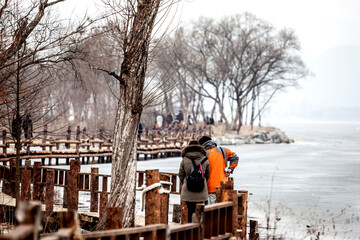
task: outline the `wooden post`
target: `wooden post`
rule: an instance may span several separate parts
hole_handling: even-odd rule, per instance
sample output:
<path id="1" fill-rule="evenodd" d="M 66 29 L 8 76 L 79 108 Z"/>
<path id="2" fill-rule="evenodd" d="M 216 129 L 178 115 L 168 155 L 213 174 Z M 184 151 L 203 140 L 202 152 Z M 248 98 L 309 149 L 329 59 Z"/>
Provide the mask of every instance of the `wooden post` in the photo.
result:
<path id="1" fill-rule="evenodd" d="M 249 240 L 259 240 L 258 225 L 258 221 L 252 220 L 250 220 L 250 227 Z"/>
<path id="2" fill-rule="evenodd" d="M 98 176 L 99 170 L 98 168 L 91 168 L 91 184 L 90 188 L 91 192 L 90 199 L 91 197 L 90 208 L 90 212 L 97 212 L 98 210 L 98 190 L 99 180 Z"/>
<path id="3" fill-rule="evenodd" d="M 78 159 L 74 160 L 71 160 L 70 165 L 70 170 L 67 175 L 68 175 L 67 184 L 68 205 L 68 209 L 69 211 L 73 210 L 77 211 L 78 207 L 78 191 L 77 186 L 78 188 L 77 179 L 77 173 L 80 172 L 80 160 Z"/>
<path id="4" fill-rule="evenodd" d="M 248 191 L 238 191 L 238 216 L 239 214 L 238 221 L 239 229 L 241 230 L 240 235 L 240 239 L 242 240 L 246 240 L 247 234 L 247 205 Z"/>
<path id="5" fill-rule="evenodd" d="M 81 134 L 80 126 L 77 126 L 76 135 L 76 140 L 80 140 L 80 132 Z"/>
<path id="6" fill-rule="evenodd" d="M 6 236 L 6 239 L 40 239 L 39 232 L 42 228 L 42 222 L 41 205 L 37 203 L 24 202 L 20 202 L 19 204 L 18 211 L 22 211 L 18 215 L 23 217 L 17 219 L 19 224 L 19 225 L 16 229 Z M 21 226 L 31 226 L 31 231 L 21 231 Z M 27 232 L 27 234 L 24 233 Z"/>
<path id="7" fill-rule="evenodd" d="M 31 160 L 27 159 L 26 161 L 25 159 L 25 166 L 24 164 L 25 170 L 26 170 L 30 169 L 31 165 Z M 31 176 L 30 179 L 31 181 Z"/>
<path id="8" fill-rule="evenodd" d="M 101 219 L 102 218 L 104 213 L 105 213 L 107 204 L 108 202 L 108 194 L 106 192 L 102 192 L 101 194 L 100 192 L 100 200 L 99 215 L 99 219 Z"/>
<path id="9" fill-rule="evenodd" d="M 220 187 L 216 187 L 216 202 L 221 202 L 222 194 L 222 188 Z"/>
<path id="10" fill-rule="evenodd" d="M 54 174 L 55 176 L 54 170 L 50 170 L 50 168 L 47 172 L 46 177 L 46 187 L 45 202 L 46 208 L 45 215 L 46 217 L 50 216 L 53 211 L 54 203 L 54 185 L 55 179 Z"/>
<path id="11" fill-rule="evenodd" d="M 233 203 L 232 217 L 231 230 L 233 236 L 237 239 L 238 239 L 238 227 L 239 229 L 238 222 L 238 195 L 236 190 L 227 190 L 225 191 L 229 191 L 229 201 L 232 201 Z"/>
<path id="12" fill-rule="evenodd" d="M 1 168 L 3 171 L 3 176 L 0 177 L 3 177 L 2 192 L 6 194 L 10 195 L 10 181 L 9 183 L 10 177 L 10 168 L 6 167 Z"/>
<path id="13" fill-rule="evenodd" d="M 229 177 L 228 180 L 229 181 L 225 181 L 221 182 L 221 185 L 222 189 L 229 189 L 233 190 L 234 188 L 234 181 L 232 177 Z"/>
<path id="14" fill-rule="evenodd" d="M 172 222 L 176 223 L 180 223 L 181 219 L 181 205 L 179 204 L 173 204 L 173 215 Z"/>
<path id="15" fill-rule="evenodd" d="M 8 179 L 10 183 L 9 188 L 9 195 L 13 197 L 14 199 L 16 196 L 16 192 L 15 188 L 16 184 L 16 159 L 14 158 L 12 159 L 10 159 L 10 175 Z"/>
<path id="16" fill-rule="evenodd" d="M 69 171 L 61 171 L 60 174 L 60 180 L 62 180 L 62 174 L 64 178 L 64 182 L 63 199 L 63 208 L 68 208 L 68 187 L 67 189 L 68 183 L 68 179 Z"/>
<path id="17" fill-rule="evenodd" d="M 171 178 L 172 185 L 171 186 L 171 193 L 175 193 L 176 192 L 177 184 L 177 177 L 176 175 L 172 175 Z M 180 193 L 181 191 L 181 187 L 179 191 Z"/>
<path id="18" fill-rule="evenodd" d="M 43 188 L 41 184 L 41 172 L 42 162 L 34 162 L 33 173 L 33 190 L 32 199 L 35 200 L 41 201 L 42 199 L 42 192 Z"/>
<path id="19" fill-rule="evenodd" d="M 76 211 L 70 211 L 66 212 L 60 212 L 59 215 L 59 219 L 60 227 L 61 229 L 57 232 L 58 234 L 61 230 L 62 229 L 66 229 L 71 231 L 64 231 L 63 233 L 67 234 L 65 236 L 61 235 L 58 239 L 82 239 L 80 231 L 80 227 L 78 223 L 79 222 L 78 217 L 78 215 Z"/>
<path id="20" fill-rule="evenodd" d="M 186 203 L 186 202 L 181 200 L 181 224 L 185 224 L 188 223 L 188 209 Z"/>
<path id="21" fill-rule="evenodd" d="M 159 190 L 158 188 L 154 188 L 146 193 L 145 210 L 145 225 L 158 224 L 160 223 L 160 207 L 159 194 Z M 146 170 L 146 186 L 148 187 L 156 183 L 159 183 L 160 179 L 159 174 L 159 170 L 157 169 L 155 170 Z"/>
<path id="22" fill-rule="evenodd" d="M 160 193 L 161 211 L 161 218 L 160 223 L 167 224 L 168 224 L 169 203 L 169 194 L 165 193 L 161 194 Z M 170 182 L 170 177 L 171 176 L 162 174 L 161 176 L 160 174 L 160 180 L 163 181 Z M 170 190 L 170 185 L 163 185 L 164 189 L 166 190 Z"/>
<path id="23" fill-rule="evenodd" d="M 107 215 L 105 225 L 105 230 L 117 229 L 121 229 L 122 227 L 122 208 L 108 208 L 107 213 Z"/>
<path id="24" fill-rule="evenodd" d="M 3 129 L 2 132 L 2 141 L 4 146 L 3 147 L 3 154 L 7 154 L 7 141 L 6 136 L 7 132 L 6 129 Z"/>
<path id="25" fill-rule="evenodd" d="M 198 239 L 204 239 L 204 230 L 205 228 L 204 223 L 205 225 L 204 216 L 205 216 L 204 209 L 205 205 L 203 204 L 196 204 L 195 216 L 196 216 L 195 222 L 200 223 L 200 227 L 199 234 L 200 235 Z M 197 239 L 196 237 L 195 239 Z"/>
<path id="26" fill-rule="evenodd" d="M 24 201 L 29 201 L 32 199 L 30 198 L 31 196 L 30 188 L 31 184 L 31 170 L 23 170 L 21 174 L 21 200 Z"/>
<path id="27" fill-rule="evenodd" d="M 144 173 L 140 172 L 138 175 L 138 187 L 142 187 L 142 186 L 144 183 Z"/>

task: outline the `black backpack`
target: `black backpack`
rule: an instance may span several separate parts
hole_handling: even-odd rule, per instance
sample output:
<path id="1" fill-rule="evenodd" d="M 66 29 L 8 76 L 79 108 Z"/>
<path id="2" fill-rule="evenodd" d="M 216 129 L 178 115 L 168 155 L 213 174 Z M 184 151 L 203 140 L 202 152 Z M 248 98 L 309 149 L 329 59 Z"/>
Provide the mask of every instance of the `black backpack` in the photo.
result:
<path id="1" fill-rule="evenodd" d="M 202 164 L 208 159 L 206 158 L 198 165 L 196 165 L 194 160 L 192 158 L 191 160 L 193 164 L 193 166 L 189 175 L 186 179 L 187 179 L 187 189 L 192 192 L 201 192 L 204 188 L 204 177 L 202 168 Z"/>

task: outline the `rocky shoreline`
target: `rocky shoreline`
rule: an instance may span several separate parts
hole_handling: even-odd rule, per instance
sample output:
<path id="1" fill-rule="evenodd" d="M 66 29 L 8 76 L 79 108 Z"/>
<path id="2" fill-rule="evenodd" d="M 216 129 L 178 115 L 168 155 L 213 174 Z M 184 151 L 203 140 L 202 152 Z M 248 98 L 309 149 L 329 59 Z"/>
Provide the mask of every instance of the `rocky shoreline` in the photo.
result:
<path id="1" fill-rule="evenodd" d="M 294 140 L 289 138 L 285 133 L 285 132 L 277 128 L 273 128 L 269 131 L 260 131 L 252 133 L 247 134 L 235 135 L 230 135 L 228 134 L 224 135 L 214 136 L 214 138 L 219 145 L 231 145 L 254 144 L 279 144 L 284 143 L 288 144 L 294 142 Z"/>

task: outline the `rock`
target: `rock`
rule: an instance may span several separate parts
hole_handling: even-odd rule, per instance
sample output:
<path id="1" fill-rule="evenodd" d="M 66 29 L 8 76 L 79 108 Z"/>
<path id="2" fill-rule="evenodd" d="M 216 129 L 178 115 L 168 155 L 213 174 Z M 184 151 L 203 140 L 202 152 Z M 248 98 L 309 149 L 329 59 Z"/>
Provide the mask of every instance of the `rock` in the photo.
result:
<path id="1" fill-rule="evenodd" d="M 277 144 L 284 143 L 290 143 L 295 141 L 289 139 L 284 132 L 279 129 L 275 128 L 273 130 L 269 131 L 263 131 L 245 135 L 234 135 L 218 136 L 213 138 L 217 143 L 219 145 L 232 145 L 253 144 L 266 144 L 273 143 Z"/>
<path id="2" fill-rule="evenodd" d="M 290 139 L 286 138 L 281 142 L 288 144 L 290 143 Z"/>
<path id="3" fill-rule="evenodd" d="M 265 142 L 265 141 L 259 138 L 254 138 L 254 142 L 257 144 L 264 144 Z"/>
<path id="4" fill-rule="evenodd" d="M 264 143 L 267 139 L 267 137 L 265 132 L 256 132 L 258 133 L 254 133 L 253 135 L 255 139 L 259 139 L 263 141 Z"/>

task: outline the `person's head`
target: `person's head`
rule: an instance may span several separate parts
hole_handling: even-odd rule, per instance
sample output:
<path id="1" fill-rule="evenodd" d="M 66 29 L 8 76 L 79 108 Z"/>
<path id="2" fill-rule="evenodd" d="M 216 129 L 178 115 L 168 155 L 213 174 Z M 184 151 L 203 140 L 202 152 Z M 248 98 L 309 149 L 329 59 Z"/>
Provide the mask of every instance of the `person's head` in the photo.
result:
<path id="1" fill-rule="evenodd" d="M 188 145 L 200 145 L 198 141 L 194 139 L 190 141 Z"/>
<path id="2" fill-rule="evenodd" d="M 198 143 L 199 142 L 201 146 L 202 144 L 202 146 L 207 143 L 207 142 L 212 140 L 212 138 L 208 136 L 203 136 L 199 139 Z"/>
<path id="3" fill-rule="evenodd" d="M 185 154 L 189 152 L 200 152 L 205 155 L 207 154 L 206 150 L 201 146 L 197 140 L 194 139 L 190 141 L 187 146 L 183 149 L 181 154 L 182 156 L 183 158 Z"/>

